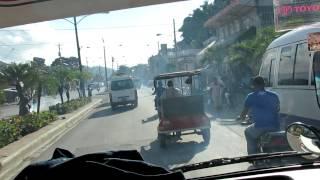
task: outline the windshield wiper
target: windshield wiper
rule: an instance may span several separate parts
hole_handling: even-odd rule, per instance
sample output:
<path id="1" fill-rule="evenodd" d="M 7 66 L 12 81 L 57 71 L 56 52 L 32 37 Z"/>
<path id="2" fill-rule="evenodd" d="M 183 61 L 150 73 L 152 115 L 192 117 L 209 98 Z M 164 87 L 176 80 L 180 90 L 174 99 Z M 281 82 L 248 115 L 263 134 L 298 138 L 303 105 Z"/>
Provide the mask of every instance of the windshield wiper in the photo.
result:
<path id="1" fill-rule="evenodd" d="M 256 161 L 268 159 L 282 158 L 293 157 L 299 156 L 312 155 L 312 153 L 306 152 L 286 151 L 285 152 L 267 153 L 256 154 L 252 155 L 236 157 L 232 158 L 221 158 L 203 162 L 188 165 L 177 167 L 170 170 L 176 171 L 181 170 L 179 171 L 185 172 L 214 167 L 232 164 L 247 162 L 251 162 L 251 163 Z"/>

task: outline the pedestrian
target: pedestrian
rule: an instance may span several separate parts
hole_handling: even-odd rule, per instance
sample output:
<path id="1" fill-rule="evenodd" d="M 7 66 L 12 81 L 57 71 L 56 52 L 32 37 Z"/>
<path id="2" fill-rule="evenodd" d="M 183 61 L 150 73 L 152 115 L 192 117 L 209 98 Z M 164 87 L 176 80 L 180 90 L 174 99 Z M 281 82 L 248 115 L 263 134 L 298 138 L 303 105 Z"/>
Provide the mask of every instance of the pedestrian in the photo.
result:
<path id="1" fill-rule="evenodd" d="M 222 105 L 222 99 L 221 95 L 222 95 L 223 84 L 220 82 L 219 82 L 218 78 L 214 77 L 212 83 L 210 85 L 211 91 L 211 95 L 213 103 L 213 108 L 219 111 L 220 109 L 221 111 Z"/>

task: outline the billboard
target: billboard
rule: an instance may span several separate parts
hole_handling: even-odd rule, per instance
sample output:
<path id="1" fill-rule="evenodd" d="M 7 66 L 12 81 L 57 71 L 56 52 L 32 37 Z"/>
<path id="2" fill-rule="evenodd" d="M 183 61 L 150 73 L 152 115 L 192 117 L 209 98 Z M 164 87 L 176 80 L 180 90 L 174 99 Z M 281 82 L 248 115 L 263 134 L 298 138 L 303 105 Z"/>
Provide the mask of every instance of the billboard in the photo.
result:
<path id="1" fill-rule="evenodd" d="M 273 0 L 274 7 L 275 29 L 277 31 L 281 31 L 290 30 L 303 25 L 311 24 L 315 22 L 320 22 L 320 0 Z"/>

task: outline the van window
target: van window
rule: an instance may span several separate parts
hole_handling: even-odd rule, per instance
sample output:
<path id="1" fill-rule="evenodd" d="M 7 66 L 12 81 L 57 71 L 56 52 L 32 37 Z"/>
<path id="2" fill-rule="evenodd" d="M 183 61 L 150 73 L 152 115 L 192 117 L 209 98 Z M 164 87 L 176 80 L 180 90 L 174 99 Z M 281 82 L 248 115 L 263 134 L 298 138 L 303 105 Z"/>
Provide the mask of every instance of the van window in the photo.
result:
<path id="1" fill-rule="evenodd" d="M 260 72 L 260 76 L 263 77 L 266 83 L 267 88 L 268 87 L 273 85 L 273 80 L 274 78 L 273 73 L 274 71 L 272 66 L 275 66 L 271 63 L 275 63 L 273 61 L 275 56 L 274 55 L 274 51 L 269 51 L 265 53 L 263 57 L 262 64 Z"/>
<path id="2" fill-rule="evenodd" d="M 273 86 L 274 82 L 274 74 L 275 68 L 274 70 L 275 66 L 275 58 L 273 59 L 271 59 L 270 68 L 269 83 L 268 85 L 271 87 Z"/>
<path id="3" fill-rule="evenodd" d="M 295 61 L 294 72 L 294 78 L 293 76 L 294 81 L 293 85 L 308 85 L 309 73 L 309 67 L 310 59 L 309 54 L 308 47 L 306 43 L 302 43 L 304 44 L 299 44 L 297 45 L 297 49 Z"/>
<path id="4" fill-rule="evenodd" d="M 279 67 L 278 80 L 279 78 L 278 83 L 280 85 L 291 85 L 293 80 L 293 72 L 294 62 L 292 57 L 293 53 L 293 48 L 290 46 L 288 46 L 281 49 L 280 60 Z"/>
<path id="5" fill-rule="evenodd" d="M 125 79 L 127 80 L 123 80 L 113 81 L 111 83 L 111 90 L 115 91 L 117 90 L 132 89 L 133 87 L 133 83 L 131 79 Z"/>

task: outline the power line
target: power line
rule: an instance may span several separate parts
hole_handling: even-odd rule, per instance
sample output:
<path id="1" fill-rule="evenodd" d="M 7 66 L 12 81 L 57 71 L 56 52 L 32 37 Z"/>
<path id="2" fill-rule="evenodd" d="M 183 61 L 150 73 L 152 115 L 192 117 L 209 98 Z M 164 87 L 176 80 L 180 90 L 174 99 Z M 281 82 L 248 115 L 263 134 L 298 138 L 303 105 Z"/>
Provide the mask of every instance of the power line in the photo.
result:
<path id="1" fill-rule="evenodd" d="M 150 25 L 135 25 L 121 26 L 117 26 L 101 27 L 83 28 L 79 28 L 79 30 L 97 30 L 114 29 L 124 29 L 144 27 L 148 27 L 165 26 L 169 26 L 172 24 L 154 24 Z M 32 29 L 0 29 L 0 32 L 5 32 L 22 31 L 36 31 Z M 74 29 L 72 28 L 53 28 L 54 30 L 59 31 L 74 31 Z M 39 29 L 35 30 L 37 31 L 41 30 Z"/>

